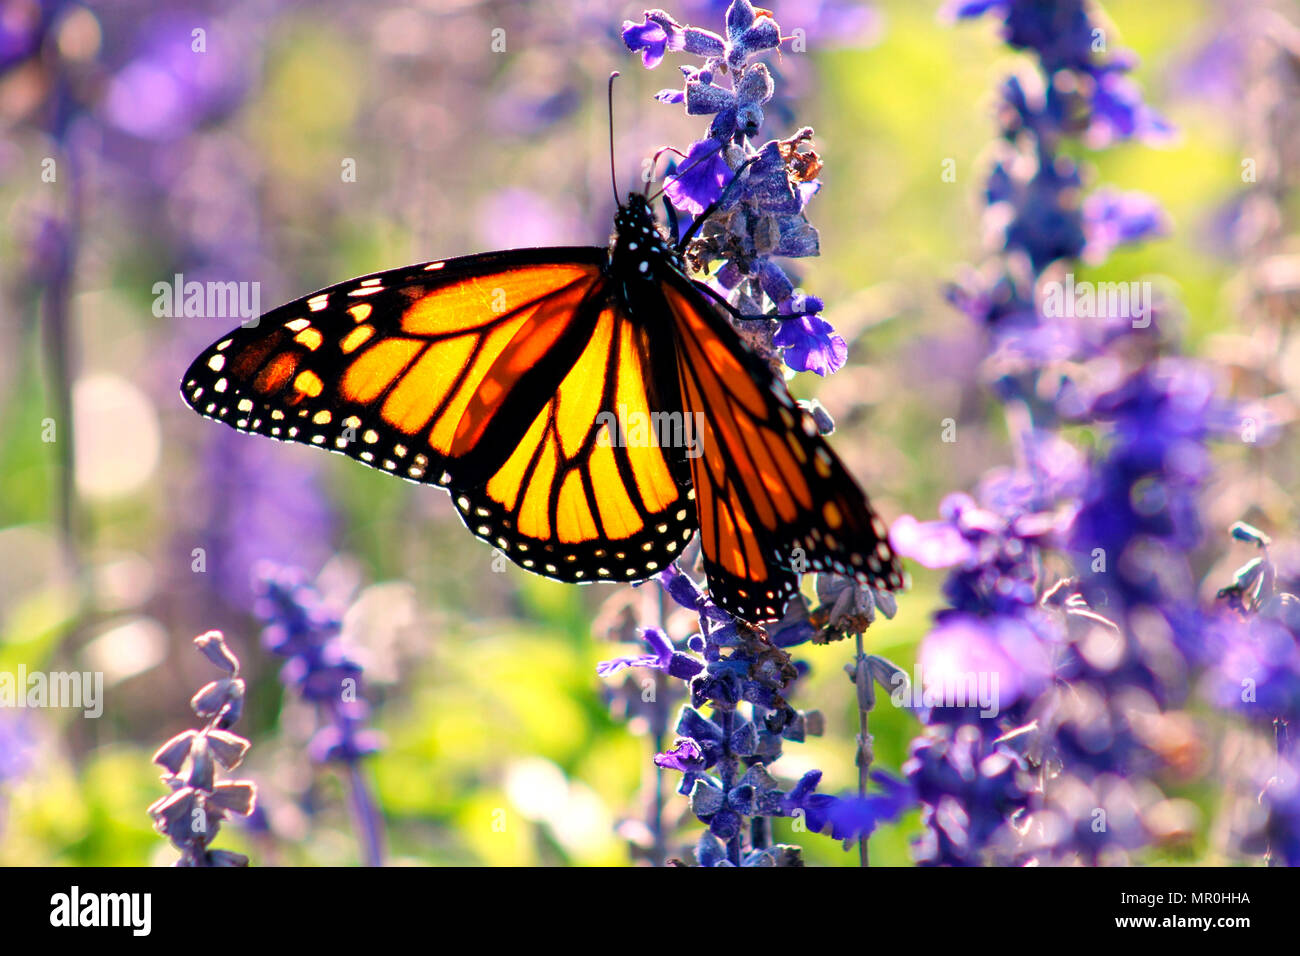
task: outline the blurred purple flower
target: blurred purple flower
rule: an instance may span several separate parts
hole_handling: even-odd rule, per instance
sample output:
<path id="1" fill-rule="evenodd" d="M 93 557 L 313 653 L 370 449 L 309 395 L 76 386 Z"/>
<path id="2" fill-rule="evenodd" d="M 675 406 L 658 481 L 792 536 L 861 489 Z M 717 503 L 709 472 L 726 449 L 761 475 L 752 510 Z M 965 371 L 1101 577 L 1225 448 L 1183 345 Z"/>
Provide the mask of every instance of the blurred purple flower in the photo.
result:
<path id="1" fill-rule="evenodd" d="M 60 4 L 38 0 L 6 0 L 0 7 L 0 75 L 37 52 Z"/>
<path id="2" fill-rule="evenodd" d="M 283 453 L 269 443 L 251 442 L 234 431 L 224 430 L 210 432 L 204 455 L 209 515 L 203 525 L 209 559 L 217 564 L 210 571 L 217 577 L 217 592 L 233 603 L 247 608 L 253 603 L 252 570 L 259 561 L 324 563 L 333 552 L 331 542 L 336 515 L 319 488 L 319 463 Z"/>
<path id="3" fill-rule="evenodd" d="M 1033 177 L 1026 183 L 1008 184 L 997 189 L 1006 192 L 1012 213 L 1005 231 L 1005 245 L 1008 250 L 1019 250 L 1028 255 L 1033 272 L 1040 274 L 1047 265 L 1058 259 L 1078 257 L 1083 250 L 1085 240 L 1078 200 L 1081 182 L 1077 168 L 1069 159 L 1040 156 L 1040 165 Z"/>
<path id="4" fill-rule="evenodd" d="M 1050 74 L 1062 68 L 1083 69 L 1091 63 L 1093 56 L 1093 29 L 1082 0 L 948 0 L 940 10 L 940 18 L 944 20 L 970 19 L 994 12 L 1003 19 L 1003 40 L 1015 49 L 1033 49 L 1041 57 L 1045 71 Z"/>
<path id="5" fill-rule="evenodd" d="M 1266 776 L 1258 801 L 1266 810 L 1261 837 L 1260 846 L 1248 846 L 1247 850 L 1267 852 L 1271 862 L 1291 867 L 1300 866 L 1300 769 L 1293 761 L 1280 761 L 1274 771 Z"/>
<path id="6" fill-rule="evenodd" d="M 280 679 L 318 709 L 319 724 L 307 747 L 313 761 L 343 765 L 350 782 L 354 822 L 367 866 L 382 864 L 382 820 L 360 770 L 360 761 L 383 748 L 382 736 L 364 726 L 370 712 L 362 688 L 363 668 L 352 658 L 341 637 L 342 617 L 307 580 L 300 569 L 262 562 L 255 568 L 256 614 L 264 622 L 263 641 L 268 650 L 286 659 Z"/>
<path id="7" fill-rule="evenodd" d="M 248 81 L 246 72 L 250 58 L 232 56 L 231 46 L 216 35 L 210 24 L 198 25 L 192 17 L 170 14 L 145 21 L 136 32 L 136 50 L 132 58 L 110 77 L 103 103 L 103 118 L 111 125 L 141 139 L 164 142 L 177 140 L 232 108 L 242 97 Z"/>
<path id="8" fill-rule="evenodd" d="M 870 777 L 882 788 L 882 792 L 859 796 L 855 794 L 839 796 L 825 813 L 830 829 L 830 835 L 836 840 L 854 840 L 871 835 L 880 824 L 895 821 L 906 811 L 916 805 L 916 795 L 906 782 L 883 772 L 876 771 Z"/>
<path id="9" fill-rule="evenodd" d="M 1083 224 L 1086 242 L 1082 258 L 1092 264 L 1101 263 L 1119 246 L 1165 235 L 1169 232 L 1168 219 L 1161 205 L 1152 197 L 1142 192 L 1121 192 L 1112 188 L 1101 188 L 1089 195 L 1083 203 Z"/>
<path id="10" fill-rule="evenodd" d="M 995 699 L 992 704 L 999 714 L 1007 711 L 1023 697 L 1029 698 L 1042 691 L 1052 676 L 1052 663 L 1048 647 L 1037 632 L 1018 616 L 1006 615 L 979 616 L 957 612 L 943 612 L 937 617 L 936 625 L 925 637 L 918 652 L 918 661 L 924 690 L 932 685 L 936 692 L 963 686 L 971 679 L 986 679 Z M 981 701 L 968 699 L 965 716 L 954 710 L 954 715 L 967 718 L 981 709 Z M 951 708 L 952 704 L 946 702 L 940 707 Z"/>
<path id="11" fill-rule="evenodd" d="M 1224 642 L 1214 649 L 1214 667 L 1207 679 L 1209 696 L 1216 706 L 1238 712 L 1258 723 L 1271 727 L 1278 719 L 1289 725 L 1300 725 L 1300 599 L 1288 592 L 1271 595 L 1255 613 L 1242 620 L 1226 615 L 1217 622 Z"/>
<path id="12" fill-rule="evenodd" d="M 351 754 L 350 760 L 378 751 L 374 738 L 360 739 L 365 706 L 361 685 L 363 666 L 351 657 L 341 640 L 342 620 L 298 569 L 260 562 L 254 571 L 257 597 L 255 612 L 265 625 L 263 641 L 268 650 L 286 659 L 280 679 L 305 699 L 324 708 L 328 720 L 316 733 L 329 735 L 331 744 L 313 745 L 313 751 Z M 340 733 L 355 738 L 340 746 L 337 741 Z"/>
<path id="13" fill-rule="evenodd" d="M 997 833 L 1010 825 L 1007 820 L 1029 805 L 1029 795 L 1019 781 L 1020 758 L 1009 749 L 992 741 L 987 721 L 979 725 L 967 724 L 931 726 L 926 735 L 913 741 L 910 756 L 902 770 L 922 806 L 923 835 L 914 850 L 918 864 L 969 866 L 986 864 L 988 848 Z"/>
<path id="14" fill-rule="evenodd" d="M 5 709 L 0 709 L 0 789 L 19 781 L 33 765 L 36 752 L 36 742 L 32 732 L 30 719 L 27 715 L 15 713 Z"/>
<path id="15" fill-rule="evenodd" d="M 1014 279 L 1003 271 L 990 275 L 987 270 L 977 271 L 969 268 L 961 279 L 946 286 L 944 291 L 945 299 L 979 325 L 995 333 L 1005 329 L 1023 329 L 1035 327 L 1040 319 L 1032 297 L 1027 297 Z"/>
<path id="16" fill-rule="evenodd" d="M 1130 64 L 1124 63 L 1113 63 L 1090 71 L 1094 77 L 1095 87 L 1091 100 L 1091 118 L 1085 141 L 1091 148 L 1099 149 L 1127 140 L 1138 140 L 1150 145 L 1163 145 L 1172 139 L 1175 129 L 1144 102 L 1138 85 L 1123 74 Z"/>
<path id="17" fill-rule="evenodd" d="M 1251 56 L 1252 32 L 1258 23 L 1248 2 L 1230 0 L 1219 5 L 1219 14 L 1215 21 L 1202 28 L 1189 46 L 1177 56 L 1169 72 L 1171 94 L 1185 100 L 1210 103 L 1219 108 L 1238 106 L 1244 96 Z"/>
<path id="18" fill-rule="evenodd" d="M 908 513 L 895 520 L 890 529 L 889 540 L 895 551 L 901 555 L 912 559 L 929 568 L 943 568 L 973 560 L 976 556 L 976 550 L 956 526 L 947 521 L 935 521 L 921 522 Z"/>

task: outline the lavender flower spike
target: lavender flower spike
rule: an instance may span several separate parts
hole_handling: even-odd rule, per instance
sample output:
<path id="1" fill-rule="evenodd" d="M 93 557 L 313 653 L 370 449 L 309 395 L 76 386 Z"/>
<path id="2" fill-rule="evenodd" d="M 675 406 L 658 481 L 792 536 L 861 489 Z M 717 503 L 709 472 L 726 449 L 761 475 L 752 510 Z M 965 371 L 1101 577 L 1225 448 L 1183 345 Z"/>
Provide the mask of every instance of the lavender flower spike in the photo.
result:
<path id="1" fill-rule="evenodd" d="M 248 866 L 248 858 L 242 854 L 210 848 L 222 821 L 232 814 L 247 816 L 255 809 L 256 786 L 247 780 L 217 780 L 218 769 L 228 772 L 238 767 L 251 745 L 248 740 L 229 731 L 242 713 L 245 685 L 239 675 L 239 663 L 219 631 L 210 631 L 195 638 L 195 646 L 226 675 L 202 687 L 191 700 L 192 710 L 207 722 L 201 729 L 184 731 L 162 745 L 152 759 L 167 772 L 161 777 L 173 792 L 148 807 L 158 832 L 168 837 L 181 854 L 176 866 Z"/>

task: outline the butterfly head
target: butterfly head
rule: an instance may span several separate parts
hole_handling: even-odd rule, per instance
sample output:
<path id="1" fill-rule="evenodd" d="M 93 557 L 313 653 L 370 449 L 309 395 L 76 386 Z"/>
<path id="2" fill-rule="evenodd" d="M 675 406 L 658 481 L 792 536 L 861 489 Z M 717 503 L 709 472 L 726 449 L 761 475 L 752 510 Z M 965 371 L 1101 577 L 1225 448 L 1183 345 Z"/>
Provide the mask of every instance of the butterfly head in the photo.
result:
<path id="1" fill-rule="evenodd" d="M 635 192 L 629 194 L 626 204 L 620 207 L 615 217 L 615 229 L 611 251 L 611 264 L 620 275 L 650 280 L 667 265 L 682 269 L 682 261 L 676 249 L 656 221 L 650 205 L 644 196 Z"/>

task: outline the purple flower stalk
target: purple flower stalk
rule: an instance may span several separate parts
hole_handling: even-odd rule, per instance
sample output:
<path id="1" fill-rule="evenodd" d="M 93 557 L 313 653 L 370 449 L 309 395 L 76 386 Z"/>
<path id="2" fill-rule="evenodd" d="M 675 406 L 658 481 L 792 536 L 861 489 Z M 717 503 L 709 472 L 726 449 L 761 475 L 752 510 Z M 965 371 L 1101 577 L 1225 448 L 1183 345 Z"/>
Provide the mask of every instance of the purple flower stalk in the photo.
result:
<path id="1" fill-rule="evenodd" d="M 255 571 L 256 613 L 266 625 L 262 642 L 272 652 L 287 659 L 280 672 L 282 681 L 317 710 L 318 728 L 307 746 L 313 762 L 339 764 L 348 778 L 353 819 L 367 866 L 383 865 L 383 820 L 363 774 L 360 761 L 382 748 L 382 737 L 365 726 L 370 711 L 362 690 L 363 667 L 349 654 L 340 637 L 342 620 L 298 570 L 263 564 Z"/>
<path id="2" fill-rule="evenodd" d="M 880 821 L 896 818 L 907 804 L 911 789 L 884 776 L 886 794 L 866 796 L 871 755 L 865 715 L 872 702 L 873 675 L 893 671 L 893 665 L 862 656 L 860 632 L 874 619 L 876 603 L 869 590 L 826 574 L 818 576 L 819 622 L 814 625 L 802 600 L 792 603 L 786 619 L 767 628 L 767 638 L 718 609 L 688 576 L 673 567 L 658 577 L 671 599 L 699 616 L 701 630 L 678 649 L 658 627 L 641 631 L 653 654 L 604 662 L 602 675 L 627 667 L 647 667 L 686 682 L 690 698 L 676 725 L 677 743 L 654 757 L 657 767 L 682 773 L 679 792 L 690 796 L 695 816 L 709 827 L 695 848 L 700 865 L 794 865 L 800 861 L 799 847 L 772 844 L 770 818 L 790 816 L 808 829 L 858 843 L 866 863 L 866 838 Z M 809 147 L 813 130 L 802 128 L 789 138 L 753 146 L 776 88 L 770 69 L 753 58 L 782 44 L 782 32 L 770 14 L 737 0 L 726 9 L 724 35 L 681 24 L 662 10 L 647 11 L 641 23 L 625 22 L 623 40 L 652 69 L 669 53 L 681 52 L 703 59 L 703 65 L 682 67 L 683 86 L 660 91 L 659 102 L 683 105 L 688 114 L 711 117 L 706 134 L 671 163 L 665 186 L 669 215 L 693 218 L 698 231 L 687 251 L 688 260 L 743 316 L 769 316 L 759 349 L 781 354 L 788 367 L 825 376 L 844 365 L 848 345 L 820 315 L 822 299 L 802 293 L 776 259 L 818 255 L 819 239 L 804 210 L 819 188 L 820 160 Z M 801 741 L 807 733 L 821 733 L 821 714 L 800 712 L 787 702 L 800 671 L 785 649 L 813 640 L 859 633 L 859 663 L 848 668 L 858 687 L 861 719 L 858 760 L 862 781 L 857 796 L 843 799 L 815 792 L 821 773 L 813 770 L 787 791 L 765 769 L 780 756 L 784 741 Z M 825 431 L 834 428 L 823 410 Z"/>
<path id="3" fill-rule="evenodd" d="M 684 151 L 666 178 L 664 191 L 674 211 L 694 220 L 718 203 L 686 252 L 689 260 L 744 316 L 768 316 L 767 341 L 791 369 L 826 375 L 844 366 L 848 345 L 818 313 L 824 308 L 820 299 L 802 294 L 776 259 L 819 255 L 819 236 L 806 217 L 806 205 L 819 190 L 820 159 L 809 147 L 813 130 L 803 128 L 787 139 L 752 145 L 765 121 L 765 108 L 776 92 L 769 66 L 753 59 L 781 46 L 781 29 L 767 12 L 757 10 L 746 0 L 735 0 L 726 9 L 724 35 L 680 24 L 663 10 L 646 11 L 642 23 L 624 22 L 622 40 L 650 68 L 658 67 L 668 53 L 682 53 L 704 60 L 700 66 L 682 66 L 683 85 L 659 91 L 659 102 L 682 105 L 688 114 L 711 117 L 706 134 Z"/>
<path id="4" fill-rule="evenodd" d="M 880 822 L 895 819 L 910 803 L 910 789 L 884 774 L 874 775 L 884 788 L 884 794 L 843 798 L 816 793 L 821 771 L 810 771 L 790 789 L 783 789 L 766 767 L 780 757 L 784 741 L 800 742 L 809 733 L 821 733 L 821 714 L 797 711 L 786 700 L 799 670 L 780 646 L 782 634 L 792 643 L 807 641 L 817 630 L 787 622 L 774 626 L 770 641 L 725 614 L 682 572 L 672 567 L 658 575 L 659 584 L 677 603 L 700 616 L 701 632 L 687 639 L 685 649 L 678 649 L 660 629 L 646 629 L 643 635 L 655 653 L 606 661 L 597 670 L 612 675 L 625 667 L 649 667 L 684 681 L 690 698 L 677 720 L 675 746 L 654 756 L 655 766 L 683 774 L 677 790 L 690 798 L 693 813 L 707 828 L 694 850 L 699 865 L 766 866 L 799 864 L 801 857 L 799 847 L 772 842 L 770 818 L 796 818 L 804 828 L 847 841 L 864 840 Z"/>
<path id="5" fill-rule="evenodd" d="M 255 810 L 256 786 L 247 780 L 218 780 L 218 769 L 228 772 L 238 768 L 250 746 L 249 740 L 229 731 L 242 714 L 245 685 L 239 674 L 239 663 L 219 631 L 210 631 L 193 639 L 197 649 L 226 675 L 202 687 L 190 701 L 196 716 L 207 721 L 201 729 L 183 731 L 164 744 L 151 759 L 166 771 L 161 779 L 173 792 L 148 807 L 158 832 L 166 836 L 181 853 L 176 866 L 248 866 L 248 858 L 242 854 L 210 848 L 223 820 L 234 814 L 247 816 Z"/>
<path id="6" fill-rule="evenodd" d="M 1235 539 L 1255 545 L 1260 554 L 1236 570 L 1233 583 L 1218 592 L 1221 609 L 1209 654 L 1212 664 L 1203 686 L 1207 697 L 1218 707 L 1239 714 L 1273 734 L 1275 759 L 1271 767 L 1256 767 L 1257 799 L 1245 816 L 1254 819 L 1254 826 L 1238 836 L 1242 852 L 1263 854 L 1271 865 L 1300 866 L 1300 807 L 1294 727 L 1300 726 L 1300 596 L 1280 588 L 1278 570 L 1271 553 L 1269 535 L 1250 525 L 1239 521 L 1230 530 Z"/>
<path id="7" fill-rule="evenodd" d="M 1185 391 L 1196 372 L 1189 366 L 1139 366 L 1106 383 L 1110 346 L 1129 336 L 1160 345 L 1150 301 L 1114 317 L 1062 305 L 1062 290 L 1074 294 L 1073 262 L 1100 262 L 1113 248 L 1165 233 L 1165 215 L 1150 197 L 1104 189 L 1084 197 L 1084 171 L 1060 149 L 1070 139 L 1097 149 L 1123 139 L 1157 141 L 1170 133 L 1123 75 L 1134 63 L 1127 53 L 1112 54 L 1082 0 L 949 2 L 944 13 L 957 19 L 997 13 L 1008 45 L 1035 54 L 1041 71 L 1009 78 L 1001 87 L 1000 136 L 985 192 L 996 257 L 949 290 L 949 300 L 987 330 L 994 392 L 1005 405 L 1018 465 L 988 472 L 975 496 L 949 495 L 935 523 L 901 517 L 891 534 L 896 550 L 929 566 L 952 568 L 943 588 L 949 607 L 939 612 L 919 654 L 925 683 L 940 690 L 976 674 L 997 685 L 996 702 L 988 711 L 939 693 L 920 711 L 928 731 L 915 741 L 905 770 L 920 796 L 926 830 L 916 852 L 920 863 L 953 865 L 1116 860 L 1149 840 L 1130 781 L 1161 764 L 1149 732 L 1184 688 L 1167 662 L 1195 641 L 1187 590 L 1151 577 L 1148 565 L 1195 540 L 1192 503 L 1203 474 L 1204 440 L 1210 433 L 1210 393 Z M 1129 634 L 1138 598 L 1188 634 L 1164 651 Z M 1089 461 L 1056 433 L 1066 418 L 1110 430 L 1103 452 Z M 1074 556 L 1080 577 L 1053 581 L 1045 576 L 1046 557 L 1055 551 Z M 1187 412 L 1160 416 L 1163 406 Z"/>

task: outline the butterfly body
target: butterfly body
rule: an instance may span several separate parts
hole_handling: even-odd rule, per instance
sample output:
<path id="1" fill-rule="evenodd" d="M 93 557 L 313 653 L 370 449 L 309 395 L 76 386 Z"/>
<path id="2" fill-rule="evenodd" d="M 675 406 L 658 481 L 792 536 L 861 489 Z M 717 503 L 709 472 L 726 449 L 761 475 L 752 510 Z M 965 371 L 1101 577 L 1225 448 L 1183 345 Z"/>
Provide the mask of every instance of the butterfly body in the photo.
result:
<path id="1" fill-rule="evenodd" d="M 409 480 L 447 487 L 467 528 L 529 571 L 571 582 L 644 580 L 670 565 L 698 531 L 711 593 L 721 606 L 751 624 L 780 617 L 802 570 L 835 570 L 890 589 L 904 584 L 879 517 L 768 364 L 746 349 L 715 302 L 691 278 L 642 197 L 635 194 L 619 210 L 610 247 L 526 249 L 431 262 L 351 280 L 275 309 L 254 326 L 238 328 L 198 356 L 182 380 L 182 396 L 196 411 L 245 431 L 324 447 Z"/>

